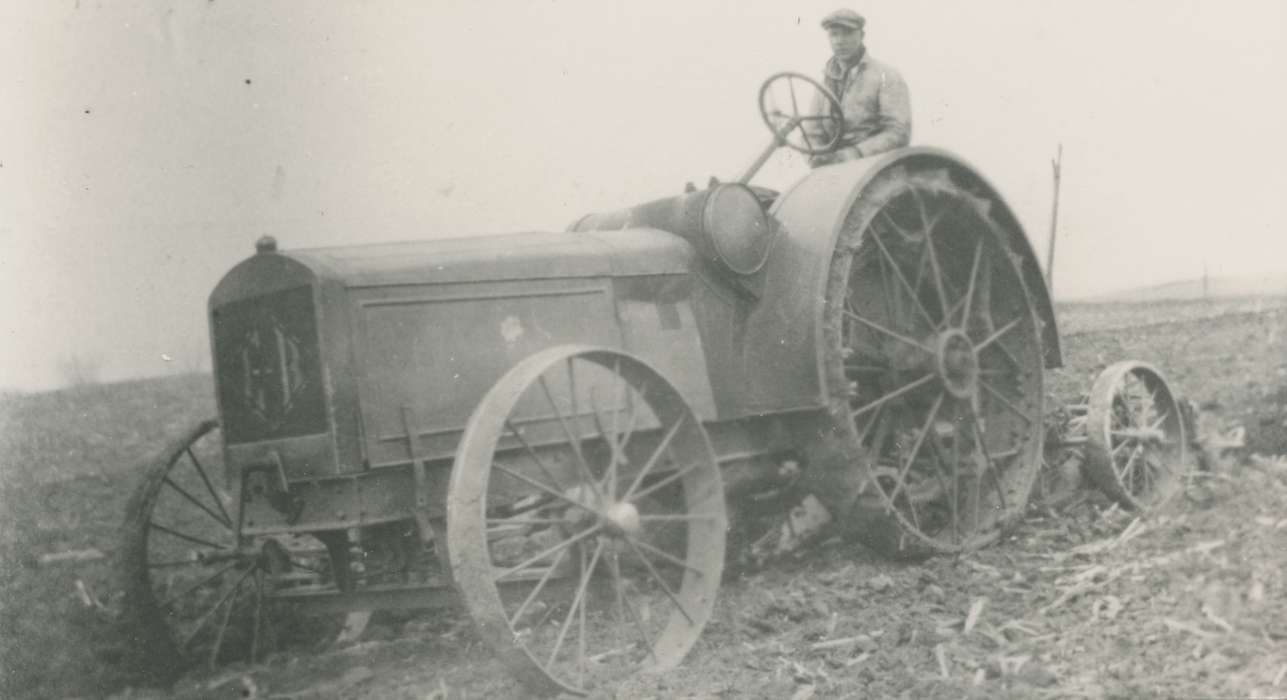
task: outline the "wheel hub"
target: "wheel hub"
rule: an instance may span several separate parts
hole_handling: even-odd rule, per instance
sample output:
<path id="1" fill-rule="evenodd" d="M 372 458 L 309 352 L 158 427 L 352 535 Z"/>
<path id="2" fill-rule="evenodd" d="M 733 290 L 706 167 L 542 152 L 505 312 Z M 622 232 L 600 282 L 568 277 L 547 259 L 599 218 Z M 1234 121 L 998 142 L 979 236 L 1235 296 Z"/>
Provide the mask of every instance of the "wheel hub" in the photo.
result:
<path id="1" fill-rule="evenodd" d="M 624 501 L 611 504 L 604 512 L 602 516 L 606 526 L 612 534 L 623 535 L 638 535 L 641 531 L 641 522 L 638 510 L 634 504 Z"/>
<path id="2" fill-rule="evenodd" d="M 938 374 L 947 392 L 960 399 L 967 399 L 975 396 L 979 371 L 979 361 L 973 344 L 970 339 L 962 330 L 947 330 L 939 336 L 936 355 Z"/>

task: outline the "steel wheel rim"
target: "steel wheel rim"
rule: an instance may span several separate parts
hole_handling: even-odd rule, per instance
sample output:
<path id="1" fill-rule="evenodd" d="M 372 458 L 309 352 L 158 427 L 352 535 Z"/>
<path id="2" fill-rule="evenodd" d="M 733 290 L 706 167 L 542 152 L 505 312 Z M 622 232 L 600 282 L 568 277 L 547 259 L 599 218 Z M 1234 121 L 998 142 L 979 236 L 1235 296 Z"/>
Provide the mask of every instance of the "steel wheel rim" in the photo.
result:
<path id="1" fill-rule="evenodd" d="M 1185 466 L 1185 431 L 1179 407 L 1164 377 L 1157 368 L 1142 362 L 1124 361 L 1104 369 L 1092 388 L 1087 417 L 1088 443 L 1088 465 L 1091 477 L 1104 492 L 1123 506 L 1140 511 L 1156 508 L 1167 501 L 1178 491 Z"/>
<path id="2" fill-rule="evenodd" d="M 723 563 L 725 517 L 722 486 L 711 446 L 695 415 L 672 386 L 638 359 L 613 351 L 555 348 L 522 361 L 486 395 L 468 424 L 452 471 L 448 510 L 448 553 L 454 580 L 480 632 L 509 670 L 535 692 L 583 694 L 600 682 L 647 667 L 672 668 L 682 661 L 711 615 Z M 587 437 L 566 463 L 551 460 L 550 433 Z M 519 401 L 543 403 L 558 420 L 516 426 Z M 517 554 L 507 529 L 517 524 L 526 529 Z M 518 487 L 538 496 L 535 501 L 516 498 L 507 492 Z M 613 392 L 595 392 L 604 375 L 612 375 Z M 571 388 L 579 382 L 577 411 L 572 411 Z M 639 403 L 617 401 L 622 395 L 637 398 Z M 633 415 L 611 406 L 634 406 Z M 676 459 L 674 469 L 665 464 L 668 455 Z"/>
<path id="3" fill-rule="evenodd" d="M 200 423 L 161 452 L 150 467 L 128 505 L 122 559 L 125 616 L 134 626 L 148 672 L 170 679 L 199 663 L 210 669 L 230 659 L 256 661 L 278 642 L 279 631 L 272 618 L 281 618 L 286 606 L 272 605 L 272 592 L 294 572 L 308 571 L 316 578 L 327 565 L 324 553 L 284 547 L 276 538 L 254 542 L 240 535 L 237 501 L 222 488 L 222 447 L 217 420 Z M 315 618 L 292 629 L 300 639 L 331 636 L 332 628 L 320 634 Z M 369 615 L 350 612 L 343 624 L 349 634 L 359 634 Z"/>
<path id="4" fill-rule="evenodd" d="M 869 542 L 907 554 L 964 551 L 989 544 L 1020 515 L 1039 466 L 1042 435 L 1042 370 L 1040 321 L 1003 229 L 989 216 L 989 203 L 954 185 L 946 171 L 908 174 L 900 172 L 880 185 L 868 202 L 859 204 L 861 236 L 838 268 L 847 281 L 841 300 L 829 300 L 840 347 L 831 376 L 844 376 L 850 418 L 870 472 L 857 506 Z"/>
<path id="5" fill-rule="evenodd" d="M 166 449 L 152 466 L 129 507 L 124 555 L 127 610 L 144 629 L 150 655 L 160 647 L 170 674 L 201 658 L 213 667 L 223 658 L 224 650 L 242 644 L 239 631 L 230 639 L 227 631 L 241 628 L 236 623 L 246 613 L 263 618 L 264 582 L 262 563 L 239 547 L 234 503 L 227 497 L 218 481 L 219 463 L 217 421 L 205 421 Z M 251 648 L 257 644 L 257 634 L 252 630 Z"/>

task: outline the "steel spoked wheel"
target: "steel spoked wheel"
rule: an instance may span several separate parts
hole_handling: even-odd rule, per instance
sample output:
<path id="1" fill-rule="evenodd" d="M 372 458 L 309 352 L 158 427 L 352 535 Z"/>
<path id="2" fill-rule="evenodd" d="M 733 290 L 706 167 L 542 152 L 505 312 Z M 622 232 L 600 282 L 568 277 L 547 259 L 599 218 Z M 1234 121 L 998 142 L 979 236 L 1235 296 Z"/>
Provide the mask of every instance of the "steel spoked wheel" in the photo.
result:
<path id="1" fill-rule="evenodd" d="M 217 420 L 200 423 L 162 451 L 148 469 L 128 505 L 120 563 L 124 593 L 124 615 L 144 672 L 167 681 L 199 663 L 210 667 L 233 660 L 256 660 L 272 645 L 294 639 L 329 637 L 365 623 L 365 613 L 355 613 L 351 620 L 321 619 L 270 625 L 268 601 L 275 590 L 284 585 L 315 584 L 328 576 L 326 550 L 312 538 L 253 539 L 239 536 L 236 501 L 223 487 L 222 448 Z M 285 610 L 271 610 L 281 619 Z"/>
<path id="2" fill-rule="evenodd" d="M 1087 414 L 1087 466 L 1089 476 L 1104 493 L 1125 507 L 1137 510 L 1146 510 L 1163 504 L 1179 490 L 1186 465 L 1184 422 L 1175 398 L 1160 371 L 1149 364 L 1124 360 L 1105 369 L 1093 384 Z"/>
<path id="3" fill-rule="evenodd" d="M 861 212 L 863 224 L 857 242 L 833 261 L 829 309 L 834 346 L 829 374 L 849 397 L 848 416 L 867 460 L 869 480 L 856 505 L 860 538 L 888 555 L 910 556 L 967 550 L 990 543 L 1021 514 L 1039 465 L 1042 440 L 1042 350 L 1038 317 L 1003 230 L 989 215 L 988 202 L 956 186 L 945 171 L 901 174 L 883 183 Z"/>
<path id="4" fill-rule="evenodd" d="M 697 417 L 670 383 L 641 361 L 616 351 L 563 347 L 540 352 L 517 365 L 487 394 L 469 421 L 453 466 L 448 497 L 448 550 L 452 576 L 481 634 L 511 671 L 534 692 L 584 694 L 605 681 L 645 668 L 667 669 L 678 665 L 693 646 L 712 612 L 724 560 L 726 514 L 721 479 L 710 443 Z"/>

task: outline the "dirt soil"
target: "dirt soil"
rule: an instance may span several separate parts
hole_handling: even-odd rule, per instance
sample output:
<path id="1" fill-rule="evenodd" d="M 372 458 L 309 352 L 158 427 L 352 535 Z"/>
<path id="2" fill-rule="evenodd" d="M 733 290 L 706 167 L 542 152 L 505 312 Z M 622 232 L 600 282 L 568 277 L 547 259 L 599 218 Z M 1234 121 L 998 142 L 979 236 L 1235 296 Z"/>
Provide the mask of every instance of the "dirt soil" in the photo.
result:
<path id="1" fill-rule="evenodd" d="M 855 544 L 835 539 L 761 569 L 729 572 L 713 619 L 683 667 L 663 675 L 630 677 L 600 693 L 603 698 L 708 698 L 1287 697 L 1287 304 L 1254 305 L 1087 306 L 1063 309 L 1066 369 L 1046 373 L 1051 392 L 1072 401 L 1109 362 L 1131 357 L 1156 363 L 1183 395 L 1202 407 L 1203 434 L 1228 439 L 1237 425 L 1245 429 L 1244 448 L 1209 454 L 1212 470 L 1197 474 L 1183 496 L 1145 518 L 1125 512 L 1088 490 L 1055 507 L 1034 501 L 1024 521 L 1001 543 L 971 555 L 912 564 L 885 561 Z M 188 677 L 169 690 L 131 687 L 138 680 L 123 669 L 130 643 L 115 632 L 119 593 L 110 569 L 118 529 L 137 467 L 165 438 L 213 411 L 209 378 L 187 376 L 0 399 L 0 697 L 233 698 L 518 698 L 527 696 L 478 641 L 466 616 L 450 611 L 375 620 L 361 641 L 344 649 L 283 651 L 262 663 Z M 41 565 L 40 555 L 76 550 L 103 554 L 86 560 Z"/>

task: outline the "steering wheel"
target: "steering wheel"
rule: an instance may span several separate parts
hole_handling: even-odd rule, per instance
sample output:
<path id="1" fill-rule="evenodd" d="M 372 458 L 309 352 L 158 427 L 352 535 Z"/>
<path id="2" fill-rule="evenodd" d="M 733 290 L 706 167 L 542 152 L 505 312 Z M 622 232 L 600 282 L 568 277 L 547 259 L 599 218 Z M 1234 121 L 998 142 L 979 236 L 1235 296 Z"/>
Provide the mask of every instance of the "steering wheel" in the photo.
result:
<path id="1" fill-rule="evenodd" d="M 768 78 L 761 87 L 759 98 L 759 108 L 764 121 L 780 143 L 807 155 L 820 155 L 831 152 L 838 145 L 843 134 L 843 112 L 838 98 L 827 88 L 810 77 L 794 72 L 782 72 Z M 819 94 L 825 99 L 828 108 L 825 114 L 810 114 L 815 94 Z M 789 101 L 789 112 L 778 108 L 777 99 L 785 96 Z M 806 89 L 801 93 L 796 90 L 796 81 L 804 83 Z M 819 131 L 824 135 L 825 143 L 815 143 Z M 812 137 L 806 127 L 815 127 Z"/>

